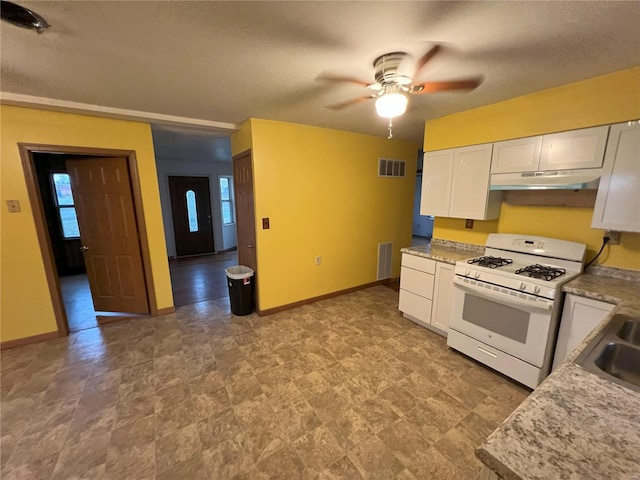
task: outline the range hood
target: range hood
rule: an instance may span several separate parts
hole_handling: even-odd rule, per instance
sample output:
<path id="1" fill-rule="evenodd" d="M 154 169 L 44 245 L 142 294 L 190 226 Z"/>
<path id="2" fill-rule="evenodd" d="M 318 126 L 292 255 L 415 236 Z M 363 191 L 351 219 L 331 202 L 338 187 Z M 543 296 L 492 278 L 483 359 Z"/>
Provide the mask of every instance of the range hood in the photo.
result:
<path id="1" fill-rule="evenodd" d="M 491 175 L 490 186 L 490 190 L 526 190 L 563 189 L 568 190 L 597 189 L 602 170 L 600 167 L 596 169 L 562 170 L 558 171 L 541 171 L 517 173 L 500 173 Z"/>

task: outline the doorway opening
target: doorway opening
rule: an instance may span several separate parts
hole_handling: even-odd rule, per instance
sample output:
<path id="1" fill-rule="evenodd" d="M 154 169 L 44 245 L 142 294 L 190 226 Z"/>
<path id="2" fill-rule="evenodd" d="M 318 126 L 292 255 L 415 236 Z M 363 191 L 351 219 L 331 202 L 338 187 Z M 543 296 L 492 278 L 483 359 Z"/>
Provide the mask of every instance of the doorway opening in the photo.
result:
<path id="1" fill-rule="evenodd" d="M 118 150 L 79 147 L 19 144 L 19 148 L 39 241 L 59 334 L 62 335 L 141 314 L 157 314 L 144 221 L 135 152 Z"/>
<path id="2" fill-rule="evenodd" d="M 420 151 L 418 155 L 418 168 L 416 178 L 413 209 L 412 240 L 412 246 L 425 245 L 429 245 L 433 234 L 434 221 L 434 217 L 430 215 L 421 215 L 420 211 L 421 207 L 423 168 L 423 158 L 424 152 Z"/>

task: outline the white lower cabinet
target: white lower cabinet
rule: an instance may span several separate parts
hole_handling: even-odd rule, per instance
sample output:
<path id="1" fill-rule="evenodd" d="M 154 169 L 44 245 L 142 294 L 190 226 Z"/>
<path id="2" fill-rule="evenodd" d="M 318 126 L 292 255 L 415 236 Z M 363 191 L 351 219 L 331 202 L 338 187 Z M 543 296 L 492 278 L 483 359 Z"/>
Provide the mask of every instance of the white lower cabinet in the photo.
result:
<path id="1" fill-rule="evenodd" d="M 587 298 L 572 294 L 567 294 L 565 300 L 556 347 L 553 366 L 554 371 L 560 363 L 561 364 L 598 324 L 602 322 L 616 305 Z"/>
<path id="2" fill-rule="evenodd" d="M 482 468 L 475 480 L 501 480 L 501 477 L 500 477 L 488 467 L 484 466 Z"/>
<path id="3" fill-rule="evenodd" d="M 432 314 L 431 325 L 444 332 L 448 332 L 451 309 L 453 289 L 454 265 L 442 262 L 436 262 L 436 266 L 435 283 L 433 297 Z"/>
<path id="4" fill-rule="evenodd" d="M 402 258 L 399 299 L 399 309 L 405 317 L 442 335 L 447 336 L 451 306 L 451 296 L 453 288 L 453 265 L 409 254 L 403 253 Z"/>

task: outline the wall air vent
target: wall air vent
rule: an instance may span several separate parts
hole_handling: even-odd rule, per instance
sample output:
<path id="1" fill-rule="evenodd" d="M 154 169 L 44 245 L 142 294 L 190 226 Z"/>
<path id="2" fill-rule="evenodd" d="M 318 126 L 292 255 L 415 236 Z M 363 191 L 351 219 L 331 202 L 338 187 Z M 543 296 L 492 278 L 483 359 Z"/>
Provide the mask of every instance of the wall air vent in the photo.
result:
<path id="1" fill-rule="evenodd" d="M 378 176 L 383 177 L 405 177 L 406 163 L 404 160 L 395 160 L 391 159 L 379 158 L 378 171 Z"/>
<path id="2" fill-rule="evenodd" d="M 392 257 L 392 245 L 391 241 L 386 243 L 378 243 L 378 257 L 377 276 L 377 280 L 387 279 L 391 277 Z"/>

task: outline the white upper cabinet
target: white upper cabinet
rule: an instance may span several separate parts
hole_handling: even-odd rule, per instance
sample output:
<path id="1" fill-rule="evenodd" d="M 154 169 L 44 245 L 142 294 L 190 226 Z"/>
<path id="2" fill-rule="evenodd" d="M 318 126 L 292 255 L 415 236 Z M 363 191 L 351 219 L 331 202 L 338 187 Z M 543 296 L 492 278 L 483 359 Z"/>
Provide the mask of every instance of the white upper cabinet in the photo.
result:
<path id="1" fill-rule="evenodd" d="M 483 220 L 498 218 L 502 193 L 489 191 L 489 184 L 492 144 L 479 145 L 425 153 L 423 167 L 423 179 L 421 205 L 421 214 L 448 217 Z"/>
<path id="2" fill-rule="evenodd" d="M 592 222 L 592 228 L 634 232 L 640 232 L 640 120 L 613 125 L 608 140 L 603 168 L 604 172 L 600 180 Z"/>
<path id="3" fill-rule="evenodd" d="M 517 139 L 494 143 L 493 153 L 491 165 L 491 173 L 511 173 L 536 171 L 538 167 L 542 145 L 542 136 Z"/>
<path id="4" fill-rule="evenodd" d="M 453 170 L 454 149 L 445 150 L 425 153 L 423 159 L 422 193 L 420 211 L 421 215 L 449 216 L 450 198 Z"/>
<path id="5" fill-rule="evenodd" d="M 489 185 L 492 144 L 485 144 L 455 149 L 453 169 L 453 178 L 449 216 L 454 218 L 477 219 L 487 219 L 487 205 L 489 194 Z M 496 212 L 495 219 L 500 212 Z"/>
<path id="6" fill-rule="evenodd" d="M 491 174 L 508 173 L 520 173 L 538 171 L 573 170 L 578 169 L 601 168 L 603 161 L 609 126 L 596 127 L 531 137 L 522 138 L 495 143 L 492 157 Z"/>
<path id="7" fill-rule="evenodd" d="M 609 126 L 596 127 L 557 133 L 543 136 L 539 167 L 540 171 L 553 170 L 596 168 L 602 167 Z"/>

